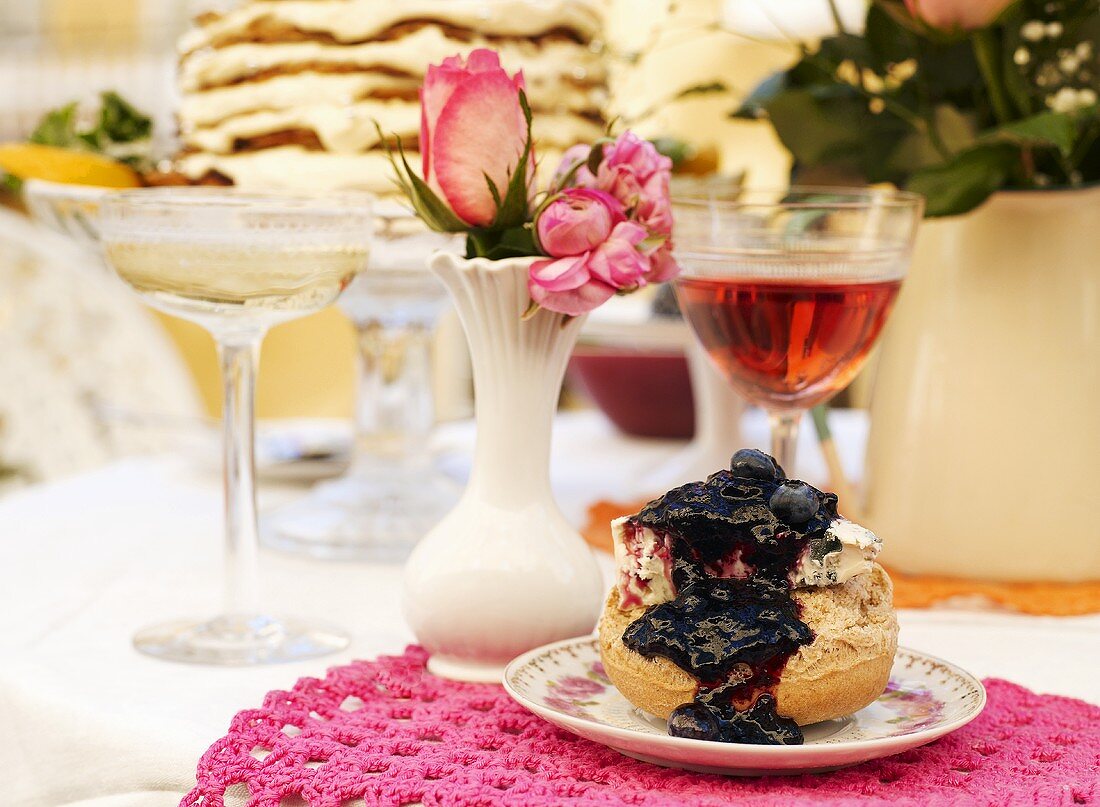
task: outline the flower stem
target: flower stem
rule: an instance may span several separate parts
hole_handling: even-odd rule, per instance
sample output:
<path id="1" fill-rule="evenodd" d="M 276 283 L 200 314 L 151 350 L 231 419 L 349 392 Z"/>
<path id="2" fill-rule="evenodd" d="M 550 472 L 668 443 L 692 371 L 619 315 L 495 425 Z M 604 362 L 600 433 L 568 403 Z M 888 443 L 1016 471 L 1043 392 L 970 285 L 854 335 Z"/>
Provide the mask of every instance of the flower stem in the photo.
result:
<path id="1" fill-rule="evenodd" d="M 974 33 L 972 40 L 972 47 L 986 86 L 996 119 L 1001 125 L 1010 122 L 1013 117 L 1002 75 L 999 44 L 990 30 L 980 30 Z"/>

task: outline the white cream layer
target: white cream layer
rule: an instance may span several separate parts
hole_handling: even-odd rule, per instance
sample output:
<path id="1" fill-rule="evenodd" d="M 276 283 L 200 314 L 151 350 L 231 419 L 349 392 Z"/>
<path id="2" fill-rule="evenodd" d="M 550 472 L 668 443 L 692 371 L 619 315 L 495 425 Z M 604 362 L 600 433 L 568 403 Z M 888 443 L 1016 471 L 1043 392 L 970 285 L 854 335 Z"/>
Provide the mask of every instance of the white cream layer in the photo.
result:
<path id="1" fill-rule="evenodd" d="M 212 125 L 237 115 L 255 112 L 295 109 L 301 106 L 325 104 L 344 106 L 369 98 L 374 94 L 417 93 L 421 79 L 386 75 L 378 72 L 324 73 L 305 71 L 296 73 L 185 94 L 177 111 L 182 126 L 189 129 Z M 559 82 L 554 85 L 543 84 L 528 87 L 528 97 L 533 109 L 578 112 L 599 112 L 605 100 L 605 92 Z"/>
<path id="2" fill-rule="evenodd" d="M 635 528 L 632 540 L 628 526 L 631 517 L 622 517 L 611 521 L 614 554 L 618 570 L 617 580 L 620 602 L 624 609 L 638 605 L 647 606 L 668 601 L 675 597 L 675 588 L 673 584 L 664 537 L 647 528 Z"/>
<path id="3" fill-rule="evenodd" d="M 231 152 L 235 141 L 292 129 L 305 129 L 315 132 L 326 151 L 348 154 L 360 152 L 379 146 L 379 126 L 385 135 L 394 134 L 407 138 L 418 136 L 421 120 L 419 103 L 392 99 L 388 101 L 364 101 L 343 107 L 329 104 L 305 105 L 286 110 L 257 112 L 234 117 L 214 126 L 190 130 L 182 125 L 181 136 L 185 144 L 200 150 L 221 153 Z M 591 142 L 603 135 L 603 128 L 590 120 L 575 115 L 543 113 L 535 117 L 532 125 L 535 142 L 565 148 L 581 142 Z"/>
<path id="4" fill-rule="evenodd" d="M 398 191 L 393 179 L 393 170 L 384 152 L 379 150 L 356 154 L 338 154 L 320 151 L 311 151 L 295 145 L 227 155 L 221 155 L 204 152 L 185 156 L 177 160 L 175 167 L 188 178 L 196 180 L 212 170 L 217 171 L 245 189 L 349 190 L 364 190 L 383 195 L 392 195 Z M 542 149 L 538 155 L 544 171 L 553 171 L 561 158 L 562 150 Z M 408 152 L 406 156 L 411 166 L 419 170 L 421 159 L 418 153 Z"/>
<path id="5" fill-rule="evenodd" d="M 254 24 L 267 22 L 309 33 L 328 34 L 339 42 L 357 42 L 373 37 L 400 23 L 424 20 L 436 21 L 494 36 L 532 37 L 560 28 L 573 31 L 583 40 L 591 40 L 599 34 L 603 22 L 599 7 L 595 3 L 582 0 L 559 0 L 555 2 L 532 2 L 528 0 L 496 0 L 490 4 L 482 0 L 343 0 L 276 0 L 247 3 L 188 33 L 180 40 L 179 47 L 184 52 L 198 50 L 225 38 L 244 33 Z"/>
<path id="6" fill-rule="evenodd" d="M 449 38 L 439 26 L 427 26 L 407 36 L 393 41 L 370 42 L 356 45 L 335 45 L 313 42 L 303 42 L 279 44 L 249 43 L 197 51 L 185 57 L 181 62 L 179 79 L 181 90 L 188 92 L 238 81 L 264 71 L 318 64 L 364 70 L 384 67 L 413 77 L 422 77 L 430 64 L 437 64 L 448 57 L 490 44 L 479 37 L 469 41 Z M 607 77 L 606 67 L 600 55 L 591 49 L 571 42 L 557 41 L 542 43 L 516 41 L 499 43 L 502 62 L 509 70 L 521 66 L 529 86 L 556 85 L 566 78 L 593 84 L 605 84 Z"/>
<path id="7" fill-rule="evenodd" d="M 322 104 L 349 105 L 377 93 L 417 92 L 420 85 L 419 79 L 399 77 L 378 73 L 329 74 L 308 71 L 299 73 L 187 94 L 182 98 L 177 114 L 182 124 L 192 128 L 212 125 L 233 116 L 252 112 L 294 109 L 300 106 Z"/>
<path id="8" fill-rule="evenodd" d="M 817 558 L 812 549 L 801 558 L 792 582 L 799 587 L 836 585 L 842 583 L 860 574 L 869 573 L 882 545 L 882 540 L 870 530 L 846 519 L 838 518 L 831 523 L 826 532 L 825 541 L 838 540 L 840 547 Z"/>
<path id="9" fill-rule="evenodd" d="M 268 189 L 364 190 L 379 194 L 389 194 L 395 191 L 392 168 L 384 152 L 375 151 L 358 154 L 336 154 L 308 150 L 294 145 L 228 155 L 200 153 L 185 156 L 176 161 L 177 170 L 196 181 L 212 169 L 232 180 L 235 185 L 247 189 L 263 190 Z M 407 153 L 410 164 L 419 166 L 419 154 Z"/>
<path id="10" fill-rule="evenodd" d="M 627 528 L 630 516 L 612 520 L 611 527 L 615 557 L 618 569 L 617 584 L 621 603 L 628 607 L 640 605 L 646 607 L 674 599 L 675 590 L 664 536 L 644 526 L 634 526 L 633 531 Z M 881 540 L 869 530 L 846 519 L 838 518 L 831 523 L 826 532 L 825 540 L 836 539 L 840 547 L 817 558 L 811 558 L 811 553 L 805 553 L 794 570 L 791 583 L 799 588 L 842 584 L 860 574 L 869 573 L 881 547 Z M 731 570 L 730 576 L 748 575 L 750 569 Z"/>

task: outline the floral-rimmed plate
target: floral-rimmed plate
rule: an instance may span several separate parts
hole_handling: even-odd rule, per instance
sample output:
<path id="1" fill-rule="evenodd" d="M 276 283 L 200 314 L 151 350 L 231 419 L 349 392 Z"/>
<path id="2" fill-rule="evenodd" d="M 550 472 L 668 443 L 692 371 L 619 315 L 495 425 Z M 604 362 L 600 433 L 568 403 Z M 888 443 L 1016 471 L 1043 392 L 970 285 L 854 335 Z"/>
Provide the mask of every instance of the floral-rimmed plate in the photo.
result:
<path id="1" fill-rule="evenodd" d="M 757 746 L 695 740 L 668 736 L 664 721 L 633 707 L 618 691 L 604 673 L 595 636 L 560 641 L 526 653 L 509 664 L 503 678 L 508 694 L 530 711 L 563 728 L 644 762 L 702 772 L 735 775 L 796 774 L 831 770 L 902 752 L 927 743 L 969 723 L 982 712 L 986 702 L 985 689 L 977 678 L 947 662 L 909 649 L 898 649 L 887 690 L 873 704 L 848 717 L 804 727 L 804 746 Z"/>

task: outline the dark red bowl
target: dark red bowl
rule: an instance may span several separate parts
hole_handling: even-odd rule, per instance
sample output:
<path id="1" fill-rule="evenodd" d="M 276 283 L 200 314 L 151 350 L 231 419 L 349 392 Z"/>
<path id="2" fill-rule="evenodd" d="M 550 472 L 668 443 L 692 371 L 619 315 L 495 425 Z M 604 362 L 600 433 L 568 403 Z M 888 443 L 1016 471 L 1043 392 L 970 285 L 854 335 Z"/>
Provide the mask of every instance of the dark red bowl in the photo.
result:
<path id="1" fill-rule="evenodd" d="M 569 379 L 591 398 L 617 428 L 627 434 L 645 437 L 689 439 L 694 433 L 694 404 L 687 362 L 682 352 L 634 350 L 613 347 L 579 346 L 574 352 L 568 368 Z"/>

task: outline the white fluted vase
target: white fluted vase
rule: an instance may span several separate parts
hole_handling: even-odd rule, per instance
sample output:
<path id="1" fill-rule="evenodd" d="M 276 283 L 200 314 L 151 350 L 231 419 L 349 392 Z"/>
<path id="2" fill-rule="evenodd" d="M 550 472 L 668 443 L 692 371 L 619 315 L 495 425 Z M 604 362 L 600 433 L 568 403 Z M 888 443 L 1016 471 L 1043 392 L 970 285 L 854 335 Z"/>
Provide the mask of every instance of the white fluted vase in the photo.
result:
<path id="1" fill-rule="evenodd" d="M 430 267 L 447 287 L 457 307 L 469 343 L 474 373 L 477 439 L 471 477 L 459 504 L 417 545 L 405 568 L 403 599 L 405 617 L 420 643 L 431 653 L 429 668 L 435 674 L 460 680 L 499 682 L 505 664 L 517 655 L 545 643 L 587 633 L 594 627 L 604 593 L 601 573 L 586 542 L 557 509 L 548 478 L 551 430 L 565 368 L 583 321 L 542 310 L 526 321 L 521 318 L 529 303 L 527 279 L 531 258 L 494 261 L 462 258 L 442 253 L 433 256 Z"/>

